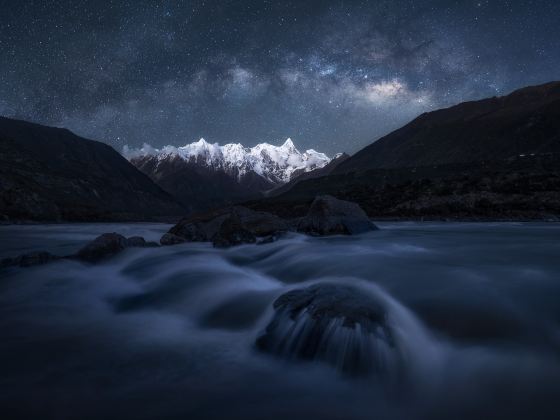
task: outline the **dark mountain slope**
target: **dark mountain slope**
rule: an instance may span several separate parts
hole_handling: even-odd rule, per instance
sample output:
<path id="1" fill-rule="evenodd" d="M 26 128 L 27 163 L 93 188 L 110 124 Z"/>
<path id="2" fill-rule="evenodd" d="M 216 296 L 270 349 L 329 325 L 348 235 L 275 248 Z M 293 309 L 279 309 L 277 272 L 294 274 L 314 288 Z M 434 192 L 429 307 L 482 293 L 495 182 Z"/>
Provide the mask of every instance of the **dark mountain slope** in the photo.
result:
<path id="1" fill-rule="evenodd" d="M 247 204 L 252 208 L 268 211 L 284 216 L 300 216 L 316 195 L 330 194 L 338 198 L 357 202 L 373 218 L 410 219 L 422 218 L 445 219 L 560 220 L 560 82 L 543 85 L 519 90 L 505 97 L 465 103 L 446 109 L 422 115 L 409 124 L 377 141 L 342 163 L 329 176 L 301 181 L 283 194 Z"/>
<path id="2" fill-rule="evenodd" d="M 385 168 L 398 168 L 475 162 L 504 159 L 522 155 L 550 153 L 560 153 L 560 82 L 553 82 L 543 85 L 525 88 L 514 92 L 508 96 L 464 103 L 448 108 L 424 114 L 402 128 L 391 133 L 363 149 L 337 167 L 333 173 L 342 173 Z"/>
<path id="3" fill-rule="evenodd" d="M 15 220 L 68 221 L 140 220 L 151 219 L 155 217 L 179 215 L 184 212 L 181 206 L 111 147 L 103 143 L 82 138 L 66 130 L 0 117 L 0 213 L 5 218 Z"/>

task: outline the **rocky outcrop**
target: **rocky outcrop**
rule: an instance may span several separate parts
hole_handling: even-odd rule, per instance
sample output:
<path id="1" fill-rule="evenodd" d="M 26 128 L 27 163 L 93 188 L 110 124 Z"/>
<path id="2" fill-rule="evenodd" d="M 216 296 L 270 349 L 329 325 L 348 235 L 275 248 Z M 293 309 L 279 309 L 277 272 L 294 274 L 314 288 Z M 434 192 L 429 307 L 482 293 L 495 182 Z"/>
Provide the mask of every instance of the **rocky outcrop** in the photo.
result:
<path id="1" fill-rule="evenodd" d="M 401 362 L 400 354 L 387 321 L 387 312 L 383 304 L 374 297 L 353 287 L 324 283 L 305 288 L 291 291 L 279 297 L 273 304 L 275 312 L 264 333 L 257 339 L 256 344 L 261 351 L 269 353 L 288 359 L 317 360 L 325 362 L 347 373 L 359 374 L 395 372 Z"/>
<path id="2" fill-rule="evenodd" d="M 306 216 L 301 219 L 297 227 L 298 232 L 304 233 L 317 236 L 342 234 L 347 235 L 358 234 L 378 229 L 369 219 L 366 213 L 355 203 L 336 199 L 336 198 L 326 195 L 316 197 L 310 207 Z"/>

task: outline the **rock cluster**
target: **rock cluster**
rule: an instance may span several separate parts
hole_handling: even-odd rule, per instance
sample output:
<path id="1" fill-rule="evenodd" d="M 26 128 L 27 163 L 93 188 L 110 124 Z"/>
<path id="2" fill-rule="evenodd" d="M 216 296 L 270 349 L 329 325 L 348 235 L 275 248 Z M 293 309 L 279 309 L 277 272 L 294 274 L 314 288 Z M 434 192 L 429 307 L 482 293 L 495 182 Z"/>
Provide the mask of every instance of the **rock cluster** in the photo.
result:
<path id="1" fill-rule="evenodd" d="M 247 243 L 266 243 L 271 242 L 284 233 L 290 231 L 296 231 L 314 236 L 335 235 L 339 234 L 346 235 L 358 234 L 378 229 L 357 204 L 337 199 L 331 196 L 318 196 L 312 203 L 306 216 L 295 220 L 286 220 L 270 213 L 252 210 L 241 206 L 235 206 L 231 208 L 202 215 L 183 219 L 161 238 L 160 243 L 164 245 L 173 245 L 185 242 L 212 242 L 215 247 L 227 247 Z"/>
<path id="2" fill-rule="evenodd" d="M 183 219 L 161 237 L 160 244 L 168 246 L 189 242 L 211 242 L 216 248 L 224 248 L 244 244 L 266 244 L 274 241 L 287 232 L 295 231 L 315 236 L 332 235 L 352 235 L 378 229 L 357 204 L 327 196 L 318 196 L 312 203 L 306 216 L 296 220 L 287 220 L 270 213 L 237 206 Z M 61 259 L 73 259 L 93 263 L 112 257 L 127 248 L 138 247 L 155 247 L 160 245 L 154 242 L 147 242 L 144 238 L 137 236 L 127 238 L 115 232 L 102 234 L 79 250 L 76 254 L 65 256 L 58 256 L 45 252 L 36 252 L 0 261 L 0 267 L 18 266 L 25 267 L 44 264 Z"/>

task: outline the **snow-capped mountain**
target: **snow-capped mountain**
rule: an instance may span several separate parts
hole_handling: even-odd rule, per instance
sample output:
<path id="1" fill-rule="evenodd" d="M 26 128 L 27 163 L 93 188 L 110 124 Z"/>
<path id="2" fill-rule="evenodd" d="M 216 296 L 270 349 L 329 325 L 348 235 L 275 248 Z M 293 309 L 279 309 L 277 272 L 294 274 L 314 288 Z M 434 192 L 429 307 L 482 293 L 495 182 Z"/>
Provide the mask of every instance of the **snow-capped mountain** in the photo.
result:
<path id="1" fill-rule="evenodd" d="M 301 152 L 297 149 L 291 139 L 287 139 L 281 146 L 275 146 L 265 142 L 249 148 L 237 143 L 221 145 L 201 140 L 181 147 L 168 146 L 158 149 L 146 144 L 140 149 L 123 148 L 123 155 L 139 169 L 148 175 L 165 190 L 172 194 L 185 206 L 194 211 L 217 207 L 256 197 L 264 192 L 285 184 L 302 174 L 324 168 L 332 161 L 328 156 L 312 149 Z"/>
<path id="2" fill-rule="evenodd" d="M 308 172 L 326 166 L 330 161 L 329 156 L 311 149 L 301 153 L 295 146 L 293 142 L 289 137 L 281 146 L 276 146 L 266 143 L 261 143 L 249 149 L 238 143 L 232 143 L 221 146 L 217 143 L 213 144 L 207 142 L 202 138 L 198 141 L 181 147 L 167 146 L 160 149 L 156 149 L 146 144 L 140 149 L 131 149 L 125 145 L 123 155 L 133 162 L 148 157 L 155 157 L 158 162 L 165 162 L 171 159 L 180 158 L 188 162 L 206 166 L 215 170 L 221 170 L 240 180 L 249 173 L 254 172 L 273 184 L 282 184 L 290 181 L 293 172 Z"/>

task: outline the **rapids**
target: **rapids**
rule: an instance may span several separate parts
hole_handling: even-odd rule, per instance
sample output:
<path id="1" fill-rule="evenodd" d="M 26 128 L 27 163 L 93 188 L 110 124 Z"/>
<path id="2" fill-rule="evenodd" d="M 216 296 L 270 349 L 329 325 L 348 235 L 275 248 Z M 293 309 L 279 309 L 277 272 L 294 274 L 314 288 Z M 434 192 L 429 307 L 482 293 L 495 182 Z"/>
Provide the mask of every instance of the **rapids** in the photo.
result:
<path id="1" fill-rule="evenodd" d="M 95 266 L 66 260 L 28 269 L 12 268 L 0 271 L 0 410 L 5 418 L 78 419 L 120 418 L 135 419 L 303 419 L 560 418 L 560 224 L 525 223 L 378 223 L 382 230 L 354 237 L 313 238 L 295 234 L 270 244 L 214 249 L 208 244 L 190 244 L 148 249 L 129 249 L 112 259 Z M 157 240 L 170 226 L 155 224 L 73 224 L 69 225 L 0 226 L 0 259 L 42 249 L 61 255 L 71 253 L 104 231 Z M 273 308 L 273 302 L 285 293 L 325 284 L 357 298 L 360 307 L 374 307 L 373 323 L 343 328 L 344 318 L 330 318 L 316 357 L 296 358 L 309 329 L 314 328 L 313 311 L 301 311 L 291 318 Z M 357 351 L 365 367 L 376 367 L 364 375 L 350 375 L 339 367 L 346 356 Z M 256 344 L 274 318 L 280 323 L 272 352 L 263 351 Z M 388 375 L 375 374 L 381 365 Z"/>

